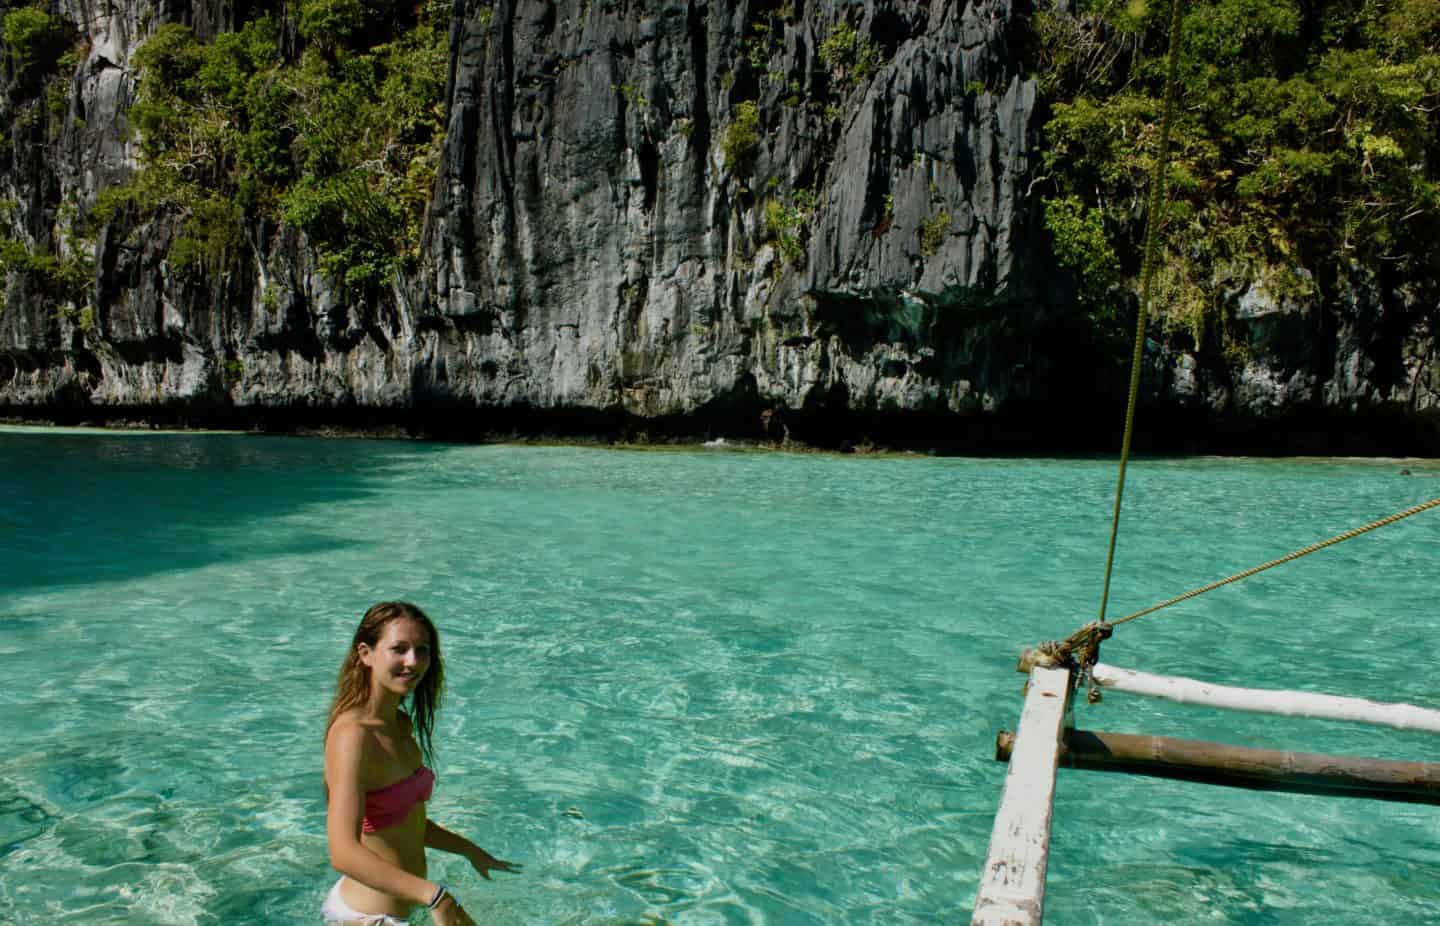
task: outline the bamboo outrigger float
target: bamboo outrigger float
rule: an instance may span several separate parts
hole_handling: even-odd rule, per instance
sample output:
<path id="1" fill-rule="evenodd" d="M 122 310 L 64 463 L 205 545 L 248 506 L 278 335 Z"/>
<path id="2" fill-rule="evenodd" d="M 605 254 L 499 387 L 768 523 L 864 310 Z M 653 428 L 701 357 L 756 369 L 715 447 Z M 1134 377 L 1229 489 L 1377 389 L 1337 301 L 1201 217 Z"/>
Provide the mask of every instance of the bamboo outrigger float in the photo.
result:
<path id="1" fill-rule="evenodd" d="M 1440 805 L 1440 763 L 1404 762 L 1255 749 L 1189 740 L 1074 730 L 1071 720 L 1075 673 L 1070 665 L 1047 666 L 1027 649 L 1019 669 L 1031 673 L 1017 733 L 1001 732 L 997 738 L 996 759 L 1010 763 L 975 904 L 972 926 L 1037 926 L 1042 922 L 1045 880 L 1056 775 L 1060 766 L 1155 776 L 1248 788 L 1414 802 Z M 1414 706 L 1298 692 L 1245 689 L 1148 674 L 1092 663 L 1087 674 L 1102 688 L 1233 710 L 1333 719 L 1440 732 L 1440 712 Z"/>

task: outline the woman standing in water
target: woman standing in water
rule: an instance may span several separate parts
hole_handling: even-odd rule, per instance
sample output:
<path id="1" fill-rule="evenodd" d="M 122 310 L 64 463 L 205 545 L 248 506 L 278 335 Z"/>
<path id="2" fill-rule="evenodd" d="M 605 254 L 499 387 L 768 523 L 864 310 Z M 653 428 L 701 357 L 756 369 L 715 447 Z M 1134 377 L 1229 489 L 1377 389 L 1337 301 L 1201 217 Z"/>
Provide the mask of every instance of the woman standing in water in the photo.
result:
<path id="1" fill-rule="evenodd" d="M 372 606 L 363 617 L 341 669 L 325 738 L 324 777 L 328 795 L 327 834 L 331 864 L 341 875 L 321 907 L 325 923 L 352 926 L 403 926 L 414 907 L 427 905 L 437 926 L 474 926 L 474 922 L 444 885 L 426 879 L 426 847 L 464 856 L 481 876 L 488 879 L 490 870 L 513 872 L 520 867 L 498 859 L 465 838 L 448 831 L 427 817 L 425 808 L 434 784 L 432 732 L 444 678 L 438 635 L 432 621 L 416 606 L 401 602 L 385 602 Z M 401 705 L 409 697 L 408 713 Z"/>

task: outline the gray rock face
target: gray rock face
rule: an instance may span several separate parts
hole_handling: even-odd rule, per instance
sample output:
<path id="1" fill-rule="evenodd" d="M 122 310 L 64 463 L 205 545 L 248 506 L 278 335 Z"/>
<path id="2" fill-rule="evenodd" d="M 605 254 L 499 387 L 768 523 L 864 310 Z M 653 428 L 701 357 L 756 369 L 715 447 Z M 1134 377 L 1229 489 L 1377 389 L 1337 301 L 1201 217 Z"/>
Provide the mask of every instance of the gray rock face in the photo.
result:
<path id="1" fill-rule="evenodd" d="M 836 10 L 813 3 L 786 20 L 764 5 L 648 4 L 638 13 L 624 5 L 520 2 L 465 21 L 459 34 L 450 130 L 428 250 L 435 258 L 435 312 L 451 323 L 427 343 L 427 385 L 485 403 L 618 408 L 640 416 L 688 414 L 710 403 L 758 399 L 793 409 L 837 402 L 844 408 L 967 410 L 998 404 L 1016 386 L 1011 370 L 993 368 L 986 331 L 1004 314 L 1033 321 L 1039 300 L 1017 273 L 1033 218 L 1023 197 L 1035 135 L 1033 83 L 1020 80 L 1005 57 L 1009 4 L 855 4 L 849 12 L 858 33 L 890 53 L 863 82 L 817 51 L 838 23 Z M 727 164 L 727 145 L 748 100 L 756 104 L 759 137 L 748 157 Z M 788 252 L 766 215 L 788 208 L 796 215 Z"/>
<path id="2" fill-rule="evenodd" d="M 0 174 L 0 195 L 15 200 L 4 233 L 44 253 L 92 246 L 96 277 L 86 299 L 57 307 L 31 275 L 10 273 L 0 323 L 0 405 L 20 414 L 107 408 L 192 411 L 328 409 L 585 410 L 645 419 L 701 416 L 726 408 L 761 428 L 760 412 L 983 418 L 1074 390 L 1060 375 L 1071 306 L 1032 197 L 1044 114 L 1025 62 L 1013 59 L 1023 12 L 1006 1 L 709 4 L 700 0 L 505 0 L 461 5 L 452 29 L 449 122 L 418 274 L 367 300 L 343 300 L 301 233 L 264 223 L 245 229 L 250 250 L 231 267 L 201 278 L 176 272 L 168 257 L 174 226 L 108 227 L 89 246 L 66 239 L 63 210 L 88 210 L 99 192 L 135 169 L 136 148 L 127 126 L 136 44 L 177 16 L 205 37 L 234 27 L 232 7 L 179 7 L 127 0 L 116 7 L 70 2 L 62 12 L 89 41 L 62 116 L 10 92 L 0 113 L 14 150 Z M 1257 281 L 1234 296 L 1234 322 L 1247 332 L 1247 350 L 1223 358 L 1163 345 L 1150 401 L 1229 414 L 1272 416 L 1296 409 L 1388 409 L 1440 419 L 1436 299 L 1371 283 L 1345 283 L 1342 306 L 1275 298 Z"/>

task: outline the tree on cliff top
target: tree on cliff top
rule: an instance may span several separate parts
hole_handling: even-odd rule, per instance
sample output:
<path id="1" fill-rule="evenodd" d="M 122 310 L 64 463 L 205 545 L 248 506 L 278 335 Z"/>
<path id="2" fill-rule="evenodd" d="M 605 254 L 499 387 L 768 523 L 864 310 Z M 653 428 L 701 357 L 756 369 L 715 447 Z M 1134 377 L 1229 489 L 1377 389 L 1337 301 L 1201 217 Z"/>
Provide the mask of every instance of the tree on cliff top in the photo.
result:
<path id="1" fill-rule="evenodd" d="M 28 95 L 38 91 L 41 81 L 55 70 L 62 56 L 73 41 L 73 33 L 64 21 L 32 5 L 8 10 L 0 23 L 0 43 L 3 47 L 10 81 Z"/>
<path id="2" fill-rule="evenodd" d="M 1440 276 L 1440 259 L 1432 243 L 1440 233 L 1440 7 L 1438 0 L 1359 0 L 1303 5 L 1296 0 L 1204 0 L 1188 5 L 1184 20 L 1179 102 L 1173 128 L 1170 180 L 1172 199 L 1163 218 L 1158 307 L 1174 326 L 1201 338 L 1225 334 L 1220 290 L 1237 282 L 1264 280 L 1270 288 L 1312 294 L 1316 269 L 1343 265 L 1415 279 Z M 1044 158 L 1050 190 L 1044 204 L 1058 259 L 1075 271 L 1091 313 L 1103 315 L 1136 283 L 1146 187 L 1157 148 L 1168 4 L 1089 0 L 1072 13 L 1052 8 L 1033 17 L 1042 67 L 1041 86 L 1053 106 Z"/>

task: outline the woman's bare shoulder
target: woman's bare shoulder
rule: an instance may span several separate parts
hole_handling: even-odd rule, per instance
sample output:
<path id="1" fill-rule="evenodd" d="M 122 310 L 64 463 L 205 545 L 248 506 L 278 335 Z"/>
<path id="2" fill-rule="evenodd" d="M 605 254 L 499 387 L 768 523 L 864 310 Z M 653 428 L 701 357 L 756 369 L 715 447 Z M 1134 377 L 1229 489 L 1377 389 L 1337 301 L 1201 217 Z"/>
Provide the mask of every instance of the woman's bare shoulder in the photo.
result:
<path id="1" fill-rule="evenodd" d="M 324 746 L 325 779 L 332 788 L 341 780 L 358 781 L 362 786 L 367 778 L 366 770 L 370 764 L 369 758 L 374 749 L 373 736 L 361 719 L 358 712 L 345 712 L 337 716 L 327 733 Z"/>
<path id="2" fill-rule="evenodd" d="M 337 716 L 327 732 L 325 744 L 327 753 L 334 749 L 343 752 L 357 751 L 364 752 L 373 735 L 358 709 L 343 711 Z"/>

